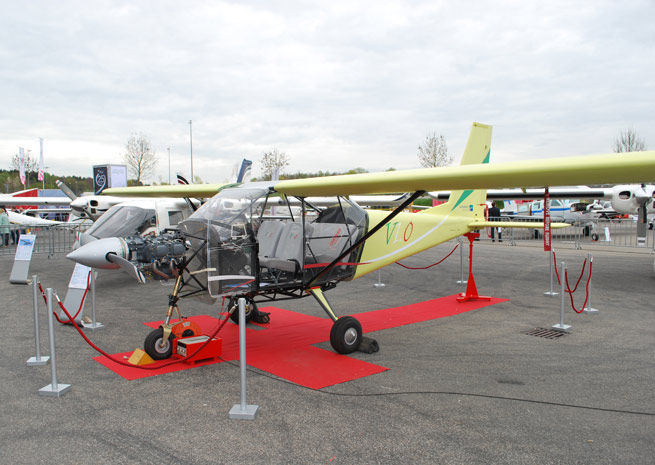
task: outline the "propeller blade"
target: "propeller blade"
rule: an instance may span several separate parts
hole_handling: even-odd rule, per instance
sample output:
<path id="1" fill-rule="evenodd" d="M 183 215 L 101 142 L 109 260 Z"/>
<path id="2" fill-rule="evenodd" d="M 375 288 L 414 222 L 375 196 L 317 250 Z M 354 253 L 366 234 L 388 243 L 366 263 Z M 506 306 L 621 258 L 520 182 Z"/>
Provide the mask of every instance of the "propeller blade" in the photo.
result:
<path id="1" fill-rule="evenodd" d="M 145 284 L 146 281 L 144 276 L 140 270 L 131 262 L 113 253 L 108 253 L 106 257 L 107 260 L 115 264 L 120 266 L 120 268 L 139 281 L 140 283 Z"/>

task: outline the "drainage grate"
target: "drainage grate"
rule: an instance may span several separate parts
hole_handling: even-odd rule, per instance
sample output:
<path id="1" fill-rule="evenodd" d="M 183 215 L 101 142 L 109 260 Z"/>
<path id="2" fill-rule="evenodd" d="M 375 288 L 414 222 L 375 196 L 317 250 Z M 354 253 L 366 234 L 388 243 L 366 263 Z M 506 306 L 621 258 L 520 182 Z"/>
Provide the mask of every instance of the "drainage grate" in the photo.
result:
<path id="1" fill-rule="evenodd" d="M 543 328 L 533 328 L 533 329 L 521 332 L 524 334 L 543 338 L 552 339 L 557 339 L 564 336 L 568 334 L 568 333 L 551 329 Z"/>

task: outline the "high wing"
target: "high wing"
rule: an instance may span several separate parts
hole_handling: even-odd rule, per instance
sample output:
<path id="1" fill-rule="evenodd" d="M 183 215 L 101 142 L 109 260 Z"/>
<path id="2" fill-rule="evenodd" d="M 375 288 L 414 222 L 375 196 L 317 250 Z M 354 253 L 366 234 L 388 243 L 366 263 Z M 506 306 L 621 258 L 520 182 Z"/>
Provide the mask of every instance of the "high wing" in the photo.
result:
<path id="1" fill-rule="evenodd" d="M 426 191 L 448 189 L 496 189 L 520 186 L 526 188 L 530 187 L 571 185 L 581 181 L 590 184 L 617 183 L 633 182 L 636 178 L 644 182 L 653 182 L 655 178 L 655 151 L 646 151 L 618 154 L 609 154 L 568 157 L 488 164 L 468 165 L 377 173 L 372 173 L 282 181 L 274 185 L 275 190 L 284 194 L 304 196 L 317 195 L 348 195 L 415 191 L 420 190 Z"/>
<path id="2" fill-rule="evenodd" d="M 652 182 L 655 178 L 655 151 L 651 151 L 541 159 L 489 164 L 489 145 L 491 138 L 491 126 L 474 123 L 467 147 L 477 152 L 487 153 L 486 160 L 481 163 L 444 167 L 376 173 L 371 173 L 282 181 L 275 184 L 274 189 L 280 193 L 299 196 L 373 194 L 416 191 L 472 189 L 497 189 L 517 187 L 569 186 L 581 183 L 590 184 L 644 182 Z"/>
<path id="3" fill-rule="evenodd" d="M 71 201 L 68 197 L 18 197 L 7 195 L 2 195 L 0 198 L 0 205 L 11 206 L 39 205 L 40 206 L 69 206 Z"/>
<path id="4" fill-rule="evenodd" d="M 206 198 L 211 197 L 226 188 L 238 185 L 234 183 L 224 183 L 222 184 L 185 184 L 154 186 L 138 186 L 118 188 L 110 188 L 103 190 L 102 195 L 128 196 L 135 197 L 177 197 L 200 198 Z"/>

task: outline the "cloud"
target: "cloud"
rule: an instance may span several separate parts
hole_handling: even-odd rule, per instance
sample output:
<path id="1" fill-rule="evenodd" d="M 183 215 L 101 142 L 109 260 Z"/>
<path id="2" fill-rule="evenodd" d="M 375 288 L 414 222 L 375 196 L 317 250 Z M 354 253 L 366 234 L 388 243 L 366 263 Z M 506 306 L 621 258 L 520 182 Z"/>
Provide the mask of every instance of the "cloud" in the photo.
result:
<path id="1" fill-rule="evenodd" d="M 92 164 L 116 163 L 132 131 L 148 135 L 161 158 L 156 179 L 168 179 L 168 150 L 171 146 L 171 170 L 190 174 L 189 120 L 192 120 L 194 174 L 209 182 L 222 181 L 241 158 L 256 160 L 273 147 L 291 155 L 292 171 L 344 171 L 358 166 L 372 171 L 418 167 L 416 148 L 429 132 L 443 133 L 456 160 L 463 149 L 472 120 L 495 125 L 494 160 L 610 151 L 613 138 L 624 127 L 634 127 L 652 146 L 655 142 L 652 111 L 653 75 L 652 2 L 494 2 L 344 2 L 130 2 L 39 2 L 17 3 L 0 18 L 0 76 L 4 85 L 0 87 L 0 154 L 7 164 L 18 146 L 38 145 L 38 137 L 46 138 L 46 165 L 59 174 L 90 175 Z"/>

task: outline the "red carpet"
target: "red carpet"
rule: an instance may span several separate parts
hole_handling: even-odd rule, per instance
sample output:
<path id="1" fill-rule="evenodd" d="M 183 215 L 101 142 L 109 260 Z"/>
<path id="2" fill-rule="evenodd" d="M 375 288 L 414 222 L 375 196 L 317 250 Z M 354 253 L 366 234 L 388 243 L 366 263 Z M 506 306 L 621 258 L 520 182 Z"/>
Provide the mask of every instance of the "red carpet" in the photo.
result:
<path id="1" fill-rule="evenodd" d="M 388 370 L 384 367 L 312 346 L 328 340 L 332 323 L 329 319 L 309 316 L 275 307 L 261 309 L 271 313 L 271 322 L 266 325 L 250 325 L 247 329 L 247 364 L 300 385 L 317 389 Z M 400 307 L 355 314 L 356 318 L 361 322 L 365 335 L 371 332 L 455 315 L 508 300 L 493 298 L 489 301 L 473 301 L 457 303 L 455 295 Z M 95 357 L 97 361 L 126 379 L 136 379 L 216 363 L 212 361 L 190 365 L 183 363 L 170 364 L 174 358 L 148 365 L 157 369 L 144 369 L 122 366 L 103 357 Z M 238 360 L 238 326 L 228 322 L 217 336 L 223 339 L 223 359 L 228 360 Z M 211 335 L 221 320 L 205 315 L 191 317 L 201 328 L 204 334 Z M 145 324 L 153 328 L 159 327 L 160 321 Z M 129 356 L 131 351 L 116 356 Z"/>

